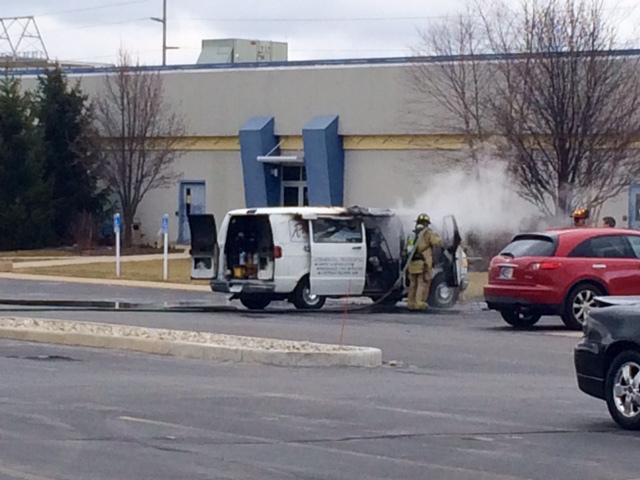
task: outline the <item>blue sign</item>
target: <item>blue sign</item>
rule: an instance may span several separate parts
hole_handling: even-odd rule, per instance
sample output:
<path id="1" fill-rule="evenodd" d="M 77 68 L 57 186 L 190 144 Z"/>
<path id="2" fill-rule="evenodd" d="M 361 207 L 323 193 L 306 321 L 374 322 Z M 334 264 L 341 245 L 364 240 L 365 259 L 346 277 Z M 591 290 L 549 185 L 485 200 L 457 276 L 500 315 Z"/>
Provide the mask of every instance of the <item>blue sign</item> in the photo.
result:
<path id="1" fill-rule="evenodd" d="M 114 220 L 113 224 L 114 232 L 120 232 L 121 228 L 121 216 L 119 213 L 115 213 L 117 214 L 114 214 Z"/>
<path id="2" fill-rule="evenodd" d="M 169 229 L 169 215 L 165 214 L 162 218 L 162 232 L 163 234 L 167 234 Z"/>

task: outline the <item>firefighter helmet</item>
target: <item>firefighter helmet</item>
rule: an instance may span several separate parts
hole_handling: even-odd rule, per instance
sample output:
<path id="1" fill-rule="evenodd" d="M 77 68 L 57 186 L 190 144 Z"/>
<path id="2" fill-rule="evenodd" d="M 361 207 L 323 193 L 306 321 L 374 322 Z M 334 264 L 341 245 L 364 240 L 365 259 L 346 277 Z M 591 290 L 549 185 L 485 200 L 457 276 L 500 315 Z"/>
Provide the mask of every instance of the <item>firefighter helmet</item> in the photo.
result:
<path id="1" fill-rule="evenodd" d="M 417 225 L 422 225 L 426 226 L 430 224 L 431 222 L 429 215 L 422 213 L 417 217 L 416 222 Z"/>
<path id="2" fill-rule="evenodd" d="M 589 217 L 589 209 L 584 207 L 577 207 L 573 212 L 572 217 L 574 220 L 577 219 L 588 219 Z"/>

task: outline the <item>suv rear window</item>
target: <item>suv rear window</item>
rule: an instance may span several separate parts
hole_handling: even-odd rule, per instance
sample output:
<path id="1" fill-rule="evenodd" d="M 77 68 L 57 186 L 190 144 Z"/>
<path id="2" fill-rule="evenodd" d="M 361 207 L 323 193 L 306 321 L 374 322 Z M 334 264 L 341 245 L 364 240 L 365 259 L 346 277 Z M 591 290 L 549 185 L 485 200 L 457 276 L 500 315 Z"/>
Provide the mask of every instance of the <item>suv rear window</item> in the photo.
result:
<path id="1" fill-rule="evenodd" d="M 509 256 L 515 258 L 531 256 L 553 256 L 556 249 L 556 243 L 553 237 L 543 235 L 520 235 L 515 237 L 511 243 L 501 250 L 500 255 Z"/>

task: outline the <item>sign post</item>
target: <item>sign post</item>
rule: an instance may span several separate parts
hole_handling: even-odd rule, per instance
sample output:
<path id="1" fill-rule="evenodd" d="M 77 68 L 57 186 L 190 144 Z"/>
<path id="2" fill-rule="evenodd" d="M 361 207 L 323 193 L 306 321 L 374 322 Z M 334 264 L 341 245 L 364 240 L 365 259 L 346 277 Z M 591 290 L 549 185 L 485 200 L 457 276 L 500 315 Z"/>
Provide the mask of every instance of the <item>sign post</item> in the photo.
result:
<path id="1" fill-rule="evenodd" d="M 120 278 L 120 267 L 121 255 L 120 246 L 121 240 L 120 242 L 121 230 L 121 215 L 117 212 L 114 216 L 114 221 L 113 226 L 115 234 L 116 261 L 116 276 Z"/>
<path id="2" fill-rule="evenodd" d="M 162 222 L 163 246 L 163 279 L 165 282 L 168 278 L 168 241 L 169 219 L 169 215 L 165 214 L 162 218 Z"/>

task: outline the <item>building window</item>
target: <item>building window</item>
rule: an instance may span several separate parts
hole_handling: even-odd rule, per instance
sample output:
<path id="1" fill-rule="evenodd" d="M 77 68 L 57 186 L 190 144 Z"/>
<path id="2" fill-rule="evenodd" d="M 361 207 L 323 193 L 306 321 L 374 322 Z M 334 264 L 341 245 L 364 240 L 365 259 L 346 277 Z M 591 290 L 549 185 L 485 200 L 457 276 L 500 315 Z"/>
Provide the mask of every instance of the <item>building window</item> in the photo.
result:
<path id="1" fill-rule="evenodd" d="M 283 206 L 306 206 L 309 204 L 308 199 L 308 194 L 306 170 L 303 165 L 286 165 L 282 167 L 282 188 L 281 197 Z"/>

